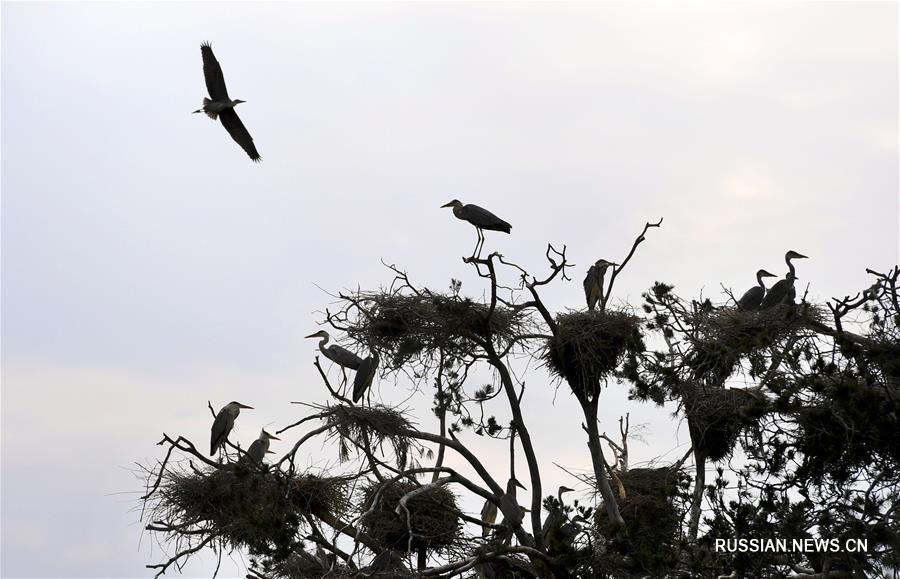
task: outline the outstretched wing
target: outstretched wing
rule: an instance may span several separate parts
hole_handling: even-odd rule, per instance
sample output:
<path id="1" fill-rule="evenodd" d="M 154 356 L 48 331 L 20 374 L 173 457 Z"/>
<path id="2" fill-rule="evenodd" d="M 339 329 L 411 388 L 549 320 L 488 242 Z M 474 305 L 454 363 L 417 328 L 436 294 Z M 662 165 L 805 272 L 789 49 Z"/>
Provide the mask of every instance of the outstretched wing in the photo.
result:
<path id="1" fill-rule="evenodd" d="M 253 142 L 253 139 L 232 107 L 222 111 L 219 115 L 220 120 L 235 142 L 239 144 L 254 162 L 259 162 L 261 158 Z"/>
<path id="2" fill-rule="evenodd" d="M 228 96 L 223 74 L 219 63 L 214 55 L 210 45 L 204 42 L 201 46 L 201 50 L 205 80 L 210 97 L 214 101 L 231 101 Z"/>

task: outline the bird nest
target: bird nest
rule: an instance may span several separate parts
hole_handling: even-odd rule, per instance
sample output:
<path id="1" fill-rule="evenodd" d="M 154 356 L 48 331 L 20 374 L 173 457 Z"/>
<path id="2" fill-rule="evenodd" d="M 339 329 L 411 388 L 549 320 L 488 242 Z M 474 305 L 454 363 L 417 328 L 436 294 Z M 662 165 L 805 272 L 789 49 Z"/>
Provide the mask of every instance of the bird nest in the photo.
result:
<path id="1" fill-rule="evenodd" d="M 410 360 L 440 351 L 452 356 L 460 357 L 470 354 L 476 341 L 489 338 L 506 344 L 525 328 L 527 322 L 525 317 L 508 308 L 497 305 L 492 312 L 489 305 L 453 295 L 429 294 L 406 295 L 393 293 L 368 295 L 362 300 L 370 304 L 366 312 L 349 331 L 355 338 L 390 355 L 389 365 L 397 369 Z"/>
<path id="2" fill-rule="evenodd" d="M 605 508 L 596 509 L 595 522 L 598 533 L 607 538 L 611 561 L 635 572 L 661 571 L 670 568 L 677 560 L 677 542 L 682 516 L 677 499 L 684 496 L 687 478 L 681 470 L 669 467 L 656 468 L 634 468 L 617 474 L 624 489 L 624 498 L 620 496 L 617 502 L 625 524 L 625 532 L 610 527 Z"/>
<path id="3" fill-rule="evenodd" d="M 164 522 L 169 526 L 202 531 L 207 534 L 215 535 L 236 547 L 246 547 L 251 554 L 267 556 L 286 556 L 294 542 L 303 516 L 339 512 L 345 508 L 344 481 L 310 475 L 290 476 L 276 470 L 262 471 L 247 464 L 235 463 L 213 469 L 185 471 L 167 471 L 160 486 L 157 501 L 153 508 L 153 518 Z"/>
<path id="4" fill-rule="evenodd" d="M 558 315 L 556 319 L 557 327 L 555 334 L 547 342 L 543 358 L 551 373 L 566 381 L 579 398 L 591 399 L 599 392 L 600 383 L 616 369 L 626 351 L 640 349 L 643 345 L 639 318 L 627 312 L 608 310 L 604 311 L 575 311 Z"/>
<path id="5" fill-rule="evenodd" d="M 412 496 L 405 505 L 409 518 L 400 508 L 401 514 L 396 513 L 403 496 L 421 487 L 411 482 L 398 482 L 374 484 L 365 490 L 363 506 L 365 513 L 361 522 L 366 532 L 376 541 L 388 549 L 400 552 L 414 552 L 424 548 L 432 551 L 451 546 L 459 535 L 460 521 L 456 496 L 444 486 L 430 487 Z M 377 504 L 373 505 L 378 492 Z"/>
<path id="6" fill-rule="evenodd" d="M 685 391 L 683 398 L 692 442 L 695 448 L 706 452 L 711 461 L 719 461 L 730 456 L 741 432 L 746 428 L 755 426 L 767 410 L 766 400 L 746 390 L 738 388 L 703 388 Z"/>
<path id="7" fill-rule="evenodd" d="M 421 446 L 406 434 L 415 428 L 402 412 L 383 405 L 373 405 L 368 407 L 345 405 L 336 405 L 328 408 L 329 420 L 333 435 L 338 438 L 340 459 L 344 461 L 349 460 L 352 447 L 378 449 L 388 445 L 393 449 L 399 468 L 405 468 L 411 450 L 420 450 Z"/>

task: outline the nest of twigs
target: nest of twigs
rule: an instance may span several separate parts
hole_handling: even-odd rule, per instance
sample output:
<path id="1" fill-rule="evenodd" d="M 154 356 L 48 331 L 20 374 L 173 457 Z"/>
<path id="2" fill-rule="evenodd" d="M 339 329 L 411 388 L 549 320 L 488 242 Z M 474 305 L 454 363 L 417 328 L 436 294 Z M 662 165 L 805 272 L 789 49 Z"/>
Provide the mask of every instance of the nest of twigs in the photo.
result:
<path id="1" fill-rule="evenodd" d="M 594 517 L 597 531 L 608 539 L 610 549 L 623 557 L 614 557 L 618 563 L 636 572 L 651 573 L 670 568 L 677 560 L 677 541 L 682 517 L 675 499 L 684 492 L 685 475 L 682 471 L 670 467 L 656 468 L 635 468 L 616 475 L 619 480 L 614 482 L 616 487 L 621 482 L 621 488 L 617 489 L 619 510 L 625 522 L 625 532 L 610 528 L 605 508 L 598 508 Z"/>
<path id="2" fill-rule="evenodd" d="M 489 338 L 500 343 L 506 343 L 523 330 L 527 322 L 526 317 L 498 304 L 492 311 L 489 305 L 453 295 L 433 294 L 404 295 L 398 293 L 365 295 L 360 301 L 366 304 L 367 310 L 348 331 L 358 340 L 389 354 L 389 364 L 397 369 L 410 360 L 422 355 L 428 355 L 440 350 L 450 355 L 464 355 L 471 352 L 474 340 Z"/>
<path id="3" fill-rule="evenodd" d="M 615 370 L 628 349 L 642 347 L 642 337 L 639 318 L 627 312 L 609 310 L 605 311 L 594 310 L 569 312 L 556 316 L 557 332 L 547 342 L 543 358 L 551 373 L 566 381 L 577 396 L 590 400 L 597 395 L 601 382 Z"/>
<path id="4" fill-rule="evenodd" d="M 216 536 L 236 547 L 246 547 L 251 554 L 272 557 L 287 556 L 295 541 L 299 525 L 304 515 L 316 515 L 339 512 L 345 508 L 344 487 L 346 481 L 309 475 L 289 476 L 278 470 L 263 471 L 245 463 L 234 463 L 215 468 L 185 472 L 167 471 L 158 489 L 154 517 L 168 525 L 203 531 Z"/>
<path id="5" fill-rule="evenodd" d="M 716 462 L 730 456 L 741 432 L 746 428 L 755 426 L 768 409 L 764 399 L 755 395 L 748 390 L 737 388 L 697 388 L 684 393 L 683 400 L 691 437 L 694 448 L 706 451 L 708 458 Z"/>
<path id="6" fill-rule="evenodd" d="M 337 405 L 329 408 L 331 433 L 338 438 L 339 454 L 342 461 L 348 460 L 353 449 L 362 449 L 366 448 L 382 450 L 387 445 L 392 447 L 399 468 L 406 468 L 411 449 L 421 449 L 416 440 L 404 434 L 415 428 L 402 412 L 383 405 L 361 406 Z"/>
<path id="7" fill-rule="evenodd" d="M 388 549 L 400 552 L 414 552 L 424 548 L 432 551 L 451 546 L 459 535 L 460 522 L 456 496 L 444 486 L 430 487 L 412 496 L 405 504 L 407 513 L 397 514 L 397 508 L 403 496 L 421 487 L 411 482 L 400 482 L 375 484 L 366 489 L 363 507 L 365 514 L 361 522 L 367 533 L 376 541 Z"/>

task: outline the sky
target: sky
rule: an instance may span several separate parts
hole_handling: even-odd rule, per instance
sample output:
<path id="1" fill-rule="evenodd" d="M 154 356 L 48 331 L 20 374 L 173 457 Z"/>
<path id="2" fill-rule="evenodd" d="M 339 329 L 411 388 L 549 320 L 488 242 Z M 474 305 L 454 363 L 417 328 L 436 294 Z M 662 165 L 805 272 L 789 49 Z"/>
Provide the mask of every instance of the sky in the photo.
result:
<path id="1" fill-rule="evenodd" d="M 887 269 L 898 262 L 898 13 L 897 3 L 475 3 L 2 3 L 2 412 L 0 575 L 7 577 L 145 577 L 165 554 L 141 529 L 135 464 L 159 460 L 161 432 L 205 441 L 211 424 L 206 401 L 218 407 L 235 398 L 256 408 L 241 415 L 233 436 L 247 445 L 263 426 L 276 429 L 298 418 L 293 401 L 325 402 L 324 390 L 312 365 L 316 343 L 302 338 L 315 330 L 332 292 L 391 282 L 381 260 L 406 268 L 416 282 L 442 290 L 456 277 L 466 295 L 481 297 L 484 287 L 459 259 L 474 246 L 475 231 L 439 206 L 455 198 L 484 206 L 513 224 L 511 236 L 488 233 L 486 247 L 541 273 L 545 244 L 567 245 L 575 279 L 546 288 L 545 299 L 553 311 L 582 307 L 582 270 L 599 257 L 620 261 L 646 221 L 662 218 L 617 283 L 614 298 L 635 304 L 655 279 L 673 283 L 680 294 L 723 299 L 721 284 L 740 292 L 752 285 L 756 269 L 784 272 L 783 254 L 790 248 L 810 257 L 797 265 L 800 283 L 814 301 L 855 292 L 869 284 L 864 268 Z M 539 460 L 576 470 L 590 467 L 574 401 L 539 369 L 530 371 L 524 405 Z M 644 426 L 645 441 L 632 444 L 632 461 L 675 460 L 686 450 L 687 432 L 666 409 L 628 402 L 623 386 L 611 386 L 604 398 L 601 429 L 613 430 L 621 413 Z M 199 44 L 211 42 L 241 116 L 264 160 L 251 163 L 218 123 L 192 113 L 205 95 Z M 470 441 L 502 479 L 504 442 Z M 423 428 L 434 428 L 427 392 L 407 401 Z M 313 445 L 304 460 L 315 469 L 335 463 L 329 447 Z M 216 560 L 207 552 L 185 567 L 185 576 L 209 576 Z M 406 400 L 410 385 L 388 381 L 379 386 L 386 401 Z M 575 482 L 557 468 L 547 468 L 544 488 Z M 244 576 L 238 554 L 225 559 L 220 576 Z"/>

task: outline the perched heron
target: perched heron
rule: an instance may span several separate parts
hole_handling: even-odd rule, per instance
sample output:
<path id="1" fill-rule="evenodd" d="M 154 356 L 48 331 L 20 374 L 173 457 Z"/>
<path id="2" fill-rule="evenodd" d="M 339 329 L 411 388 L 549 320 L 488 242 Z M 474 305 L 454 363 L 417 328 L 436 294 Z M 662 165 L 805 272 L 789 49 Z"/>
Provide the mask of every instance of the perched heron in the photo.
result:
<path id="1" fill-rule="evenodd" d="M 361 361 L 355 375 L 353 388 L 352 399 L 354 403 L 359 402 L 372 385 L 378 367 L 379 361 L 378 355 L 373 352 L 372 355 Z"/>
<path id="2" fill-rule="evenodd" d="M 236 143 L 238 143 L 254 162 L 259 162 L 261 158 L 255 147 L 251 136 L 236 113 L 234 107 L 238 104 L 247 102 L 239 99 L 232 100 L 228 95 L 221 67 L 208 43 L 201 44 L 201 50 L 205 80 L 210 98 L 204 98 L 202 108 L 193 112 L 196 113 L 202 112 L 215 121 L 217 117 Z"/>
<path id="3" fill-rule="evenodd" d="M 618 264 L 601 259 L 594 263 L 589 269 L 583 283 L 587 305 L 589 310 L 594 310 L 598 301 L 602 298 L 604 287 L 604 279 L 606 271 L 610 266 L 616 266 Z"/>
<path id="4" fill-rule="evenodd" d="M 509 234 L 511 230 L 511 225 L 487 210 L 474 204 L 464 204 L 455 199 L 450 202 L 442 206 L 442 208 L 452 207 L 454 216 L 461 220 L 464 220 L 475 226 L 478 234 L 478 241 L 473 255 L 478 254 L 484 242 L 484 230 L 500 231 Z"/>
<path id="5" fill-rule="evenodd" d="M 504 510 L 504 519 L 506 519 L 506 511 L 515 512 L 512 504 L 520 508 L 516 500 L 516 487 L 526 489 L 515 477 L 511 477 L 508 481 L 506 487 L 506 492 L 501 496 L 500 503 L 500 510 Z M 498 506 L 493 502 L 486 499 L 481 511 L 482 521 L 489 524 L 495 524 L 498 513 Z M 484 526 L 482 529 L 482 536 L 486 538 L 492 532 L 490 527 Z M 523 519 L 520 517 L 519 522 Z"/>
<path id="6" fill-rule="evenodd" d="M 214 456 L 219 449 L 223 446 L 233 428 L 235 420 L 240 413 L 240 409 L 254 409 L 251 407 L 243 404 L 236 401 L 232 401 L 223 407 L 216 415 L 211 431 L 210 456 Z"/>
<path id="7" fill-rule="evenodd" d="M 270 440 L 281 440 L 278 438 L 262 429 L 260 435 L 250 446 L 246 455 L 251 460 L 261 465 L 265 456 L 269 452 Z"/>
<path id="8" fill-rule="evenodd" d="M 358 370 L 363 360 L 358 356 L 345 348 L 336 344 L 326 347 L 330 337 L 327 331 L 322 330 L 305 337 L 308 338 L 322 338 L 318 346 L 323 355 L 330 360 L 343 368 L 347 368 L 353 370 Z"/>
<path id="9" fill-rule="evenodd" d="M 760 309 L 768 309 L 783 303 L 793 304 L 796 295 L 796 291 L 794 285 L 796 279 L 795 268 L 791 261 L 795 259 L 804 259 L 808 257 L 791 250 L 786 253 L 785 260 L 789 270 L 784 279 L 778 281 L 770 288 L 761 302 Z"/>
<path id="10" fill-rule="evenodd" d="M 746 291 L 737 303 L 738 309 L 743 311 L 758 310 L 763 300 L 766 290 L 765 286 L 762 279 L 764 277 L 778 277 L 777 276 L 763 269 L 759 269 L 756 275 L 757 285 Z"/>
<path id="11" fill-rule="evenodd" d="M 574 489 L 564 486 L 560 486 L 558 490 L 557 499 L 556 503 L 547 503 L 552 506 L 548 510 L 548 515 L 544 522 L 541 532 L 546 544 L 552 534 L 562 526 L 566 519 L 564 507 L 562 500 L 562 494 L 575 491 Z"/>

